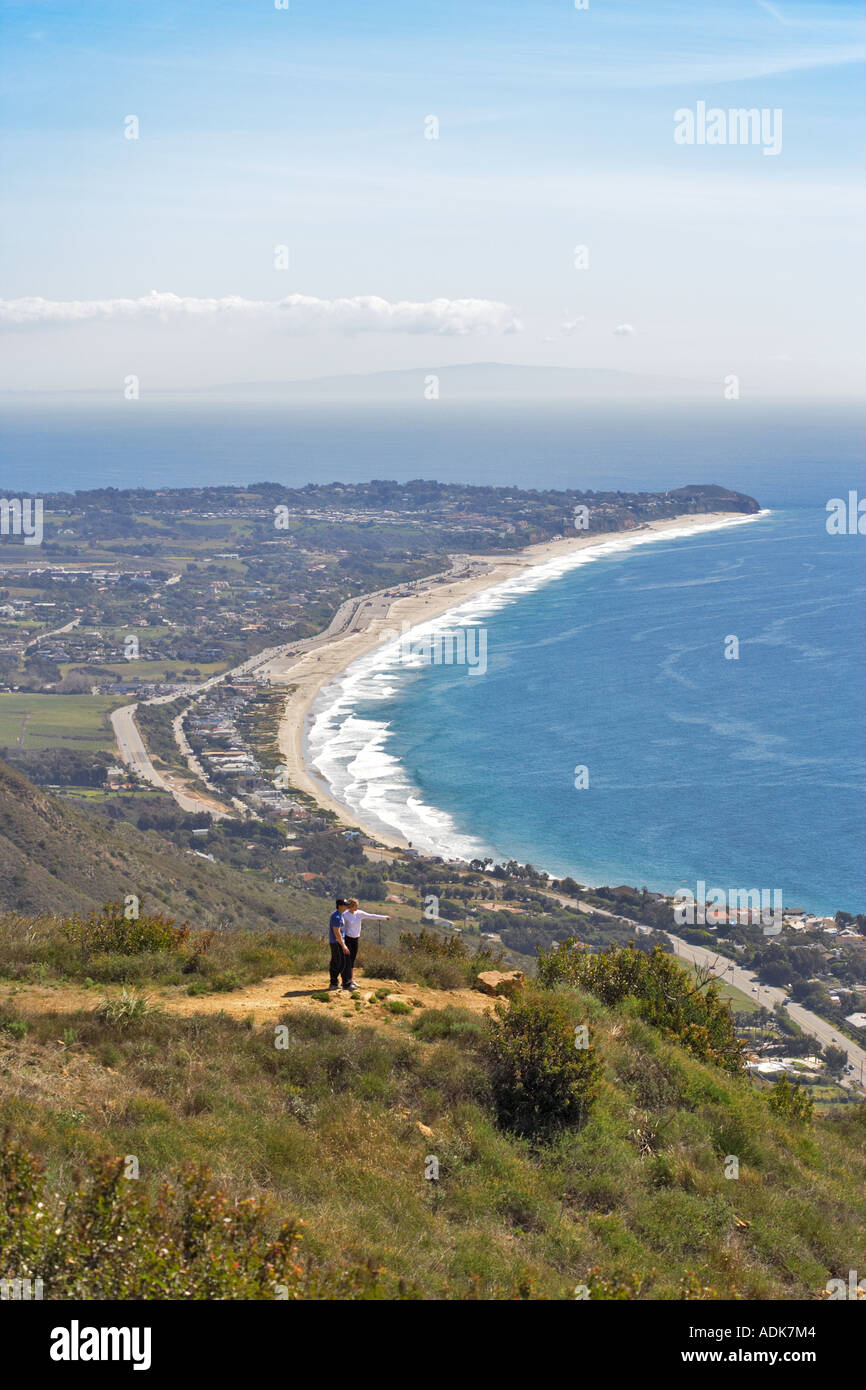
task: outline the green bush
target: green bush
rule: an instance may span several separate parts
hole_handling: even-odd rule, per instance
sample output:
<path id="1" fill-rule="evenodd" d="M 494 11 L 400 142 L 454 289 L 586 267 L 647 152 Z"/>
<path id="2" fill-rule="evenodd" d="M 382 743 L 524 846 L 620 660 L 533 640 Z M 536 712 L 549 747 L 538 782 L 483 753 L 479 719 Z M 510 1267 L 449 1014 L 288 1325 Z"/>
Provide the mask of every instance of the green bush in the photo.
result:
<path id="1" fill-rule="evenodd" d="M 590 953 L 568 940 L 555 949 L 539 954 L 538 977 L 548 988 L 560 983 L 590 991 L 611 1007 L 631 998 L 637 1001 L 639 1015 L 700 1058 L 735 1074 L 743 1070 L 744 1045 L 736 1036 L 734 1019 L 727 1003 L 721 999 L 717 982 L 697 980 L 670 955 L 657 947 L 650 953 L 636 950 L 633 946 L 613 947 L 605 953 Z"/>
<path id="2" fill-rule="evenodd" d="M 601 1064 L 592 1045 L 580 1049 L 563 1009 L 555 998 L 544 995 L 517 995 L 510 1005 L 498 1004 L 496 1021 L 490 1021 L 486 1050 L 489 1064 L 494 1105 L 500 1127 L 528 1138 L 547 1138 L 557 1129 L 580 1126 L 597 1096 Z"/>
<path id="3" fill-rule="evenodd" d="M 791 1084 L 786 1077 L 782 1077 L 773 1086 L 767 1098 L 769 1106 L 774 1113 L 784 1119 L 809 1126 L 812 1122 L 814 1113 L 813 1099 L 800 1087 Z"/>

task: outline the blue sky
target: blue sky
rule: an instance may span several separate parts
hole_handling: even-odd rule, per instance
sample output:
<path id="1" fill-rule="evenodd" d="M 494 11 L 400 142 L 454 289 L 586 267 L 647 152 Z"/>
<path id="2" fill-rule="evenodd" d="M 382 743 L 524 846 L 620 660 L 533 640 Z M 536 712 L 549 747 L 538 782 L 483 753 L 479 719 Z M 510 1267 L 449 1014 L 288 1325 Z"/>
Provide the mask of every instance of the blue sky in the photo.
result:
<path id="1" fill-rule="evenodd" d="M 570 0 L 404 3 L 293 1 L 285 12 L 268 0 L 179 4 L 29 0 L 0 4 L 3 30 L 4 179 L 7 238 L 3 256 L 3 299 L 50 302 L 9 311 L 2 336 L 7 380 L 16 387 L 106 387 L 133 371 L 153 385 L 175 387 L 490 359 L 722 377 L 733 372 L 759 392 L 845 394 L 862 377 L 863 6 L 850 3 L 593 0 L 581 11 Z M 709 106 L 781 109 L 782 150 L 768 157 L 759 145 L 678 145 L 673 140 L 674 111 Z M 574 246 L 589 247 L 589 269 L 574 269 Z M 123 138 L 129 114 L 141 123 L 137 141 Z M 305 303 L 275 313 L 271 304 L 300 295 Z M 288 246 L 288 270 L 273 265 L 277 245 Z M 425 117 L 438 118 L 439 139 L 425 139 Z M 155 289 L 178 301 L 135 303 Z M 386 306 L 358 306 L 361 296 L 377 296 Z M 445 304 L 417 312 L 393 306 Z M 60 305 L 91 303 L 83 315 Z"/>

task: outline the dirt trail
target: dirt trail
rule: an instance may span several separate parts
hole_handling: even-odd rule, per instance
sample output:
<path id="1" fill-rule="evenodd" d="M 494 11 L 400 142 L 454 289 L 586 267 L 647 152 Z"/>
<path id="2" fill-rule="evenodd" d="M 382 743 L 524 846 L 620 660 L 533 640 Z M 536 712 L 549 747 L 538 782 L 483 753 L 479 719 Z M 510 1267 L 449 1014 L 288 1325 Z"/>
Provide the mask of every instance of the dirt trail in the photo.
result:
<path id="1" fill-rule="evenodd" d="M 343 992 L 335 993 L 326 1004 L 311 996 L 324 990 L 321 974 L 279 974 L 233 992 L 193 996 L 170 989 L 144 985 L 135 988 L 166 1012 L 186 1016 L 223 1013 L 238 1019 L 252 1018 L 258 1024 L 277 1019 L 287 1009 L 304 1008 L 334 1013 L 348 1021 L 391 1027 L 397 1026 L 409 1015 L 391 1012 L 386 1003 L 376 997 L 376 991 L 385 990 L 414 1007 L 441 1009 L 450 1006 L 460 1007 L 480 1015 L 490 1011 L 496 1001 L 474 989 L 435 990 L 418 984 L 379 979 L 365 980 L 360 973 L 361 1008 L 357 1010 L 351 997 Z M 45 1014 L 95 1010 L 103 998 L 119 995 L 121 986 L 95 986 L 89 989 L 59 984 L 55 986 L 37 985 L 0 987 L 0 1004 L 8 1003 L 24 1014 Z"/>

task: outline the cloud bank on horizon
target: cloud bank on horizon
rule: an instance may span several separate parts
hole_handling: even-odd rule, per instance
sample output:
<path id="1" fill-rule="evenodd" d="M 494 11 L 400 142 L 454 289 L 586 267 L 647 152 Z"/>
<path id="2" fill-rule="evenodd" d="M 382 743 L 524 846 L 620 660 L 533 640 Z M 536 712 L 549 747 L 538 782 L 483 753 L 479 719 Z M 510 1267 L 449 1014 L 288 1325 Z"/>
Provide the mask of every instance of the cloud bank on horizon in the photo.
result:
<path id="1" fill-rule="evenodd" d="M 522 326 L 508 305 L 488 300 L 439 298 L 426 303 L 392 302 L 374 295 L 326 300 L 295 293 L 274 301 L 250 300 L 234 294 L 218 298 L 198 298 L 153 290 L 141 297 L 75 301 L 51 301 L 37 296 L 0 301 L 0 327 L 68 326 L 95 323 L 148 321 L 166 323 L 181 321 L 229 320 L 268 321 L 291 332 L 302 333 L 324 328 L 348 333 L 371 332 L 426 333 L 445 335 L 518 332 Z"/>

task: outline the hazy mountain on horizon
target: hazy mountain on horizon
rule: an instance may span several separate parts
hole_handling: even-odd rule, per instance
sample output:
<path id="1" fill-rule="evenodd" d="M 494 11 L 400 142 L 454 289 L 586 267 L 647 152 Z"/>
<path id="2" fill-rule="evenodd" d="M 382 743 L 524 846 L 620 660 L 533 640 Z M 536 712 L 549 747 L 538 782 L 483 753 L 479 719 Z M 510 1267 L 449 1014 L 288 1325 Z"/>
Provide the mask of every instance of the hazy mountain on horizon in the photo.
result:
<path id="1" fill-rule="evenodd" d="M 542 398 L 610 398 L 666 395 L 708 397 L 715 385 L 702 382 L 609 369 L 534 366 L 493 362 L 482 362 L 339 375 L 284 382 L 229 383 L 188 393 L 198 395 L 219 392 L 242 397 L 268 396 L 277 399 L 391 400 L 436 399 L 432 392 L 438 387 L 439 399 Z"/>
<path id="2" fill-rule="evenodd" d="M 222 383 L 178 390 L 150 388 L 148 395 L 159 400 L 197 400 L 218 396 L 225 401 L 311 402 L 324 401 L 361 403 L 365 401 L 405 403 L 435 399 L 448 400 L 594 400 L 663 399 L 718 400 L 720 383 L 594 367 L 556 367 L 486 362 L 335 375 L 301 380 Z M 20 404 L 29 398 L 94 399 L 110 394 L 100 390 L 78 391 L 0 392 L 0 399 L 14 396 Z"/>

